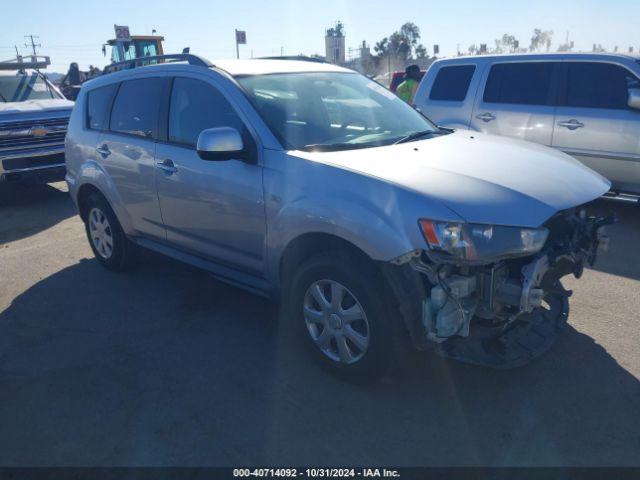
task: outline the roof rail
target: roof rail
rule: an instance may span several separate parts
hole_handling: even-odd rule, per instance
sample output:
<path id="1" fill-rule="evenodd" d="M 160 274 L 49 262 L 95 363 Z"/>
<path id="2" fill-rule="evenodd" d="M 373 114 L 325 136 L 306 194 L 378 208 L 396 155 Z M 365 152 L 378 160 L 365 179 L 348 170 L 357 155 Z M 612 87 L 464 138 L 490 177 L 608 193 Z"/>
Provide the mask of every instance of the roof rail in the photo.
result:
<path id="1" fill-rule="evenodd" d="M 290 60 L 303 61 L 319 63 L 329 63 L 325 59 L 316 57 L 312 57 L 301 55 L 290 55 L 288 56 L 276 56 L 258 57 L 258 59 L 275 60 Z"/>
<path id="2" fill-rule="evenodd" d="M 2 61 L 0 61 L 0 70 L 13 70 L 36 69 L 45 68 L 50 65 L 50 56 L 32 55 L 26 55 L 24 56 L 19 56 L 13 59 Z"/>
<path id="3" fill-rule="evenodd" d="M 184 54 L 172 54 L 153 56 L 142 57 L 111 64 L 106 66 L 103 70 L 103 74 L 113 73 L 118 71 L 132 69 L 143 66 L 168 62 L 188 62 L 189 65 L 195 65 L 205 67 L 213 67 L 212 63 L 205 59 L 196 55 L 182 53 Z"/>

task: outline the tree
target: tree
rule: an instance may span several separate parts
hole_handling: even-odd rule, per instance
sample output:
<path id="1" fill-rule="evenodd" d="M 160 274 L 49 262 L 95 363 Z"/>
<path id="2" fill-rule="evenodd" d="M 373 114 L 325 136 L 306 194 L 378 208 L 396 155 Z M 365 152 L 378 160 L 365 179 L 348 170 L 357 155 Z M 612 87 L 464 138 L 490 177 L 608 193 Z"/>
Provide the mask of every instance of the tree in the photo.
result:
<path id="1" fill-rule="evenodd" d="M 427 51 L 425 47 L 418 43 L 420 39 L 420 30 L 418 26 L 411 22 L 407 22 L 401 26 L 399 30 L 384 38 L 374 44 L 374 51 L 376 52 L 378 61 L 386 56 L 391 56 L 404 62 L 414 56 L 421 58 L 419 55 L 427 56 Z"/>
<path id="2" fill-rule="evenodd" d="M 501 53 L 506 52 L 513 53 L 516 49 L 517 41 L 515 36 L 505 33 L 500 39 L 496 39 L 495 42 L 496 47 L 495 50 L 496 53 Z"/>
<path id="3" fill-rule="evenodd" d="M 473 44 L 468 47 L 468 51 L 470 55 L 476 55 L 478 52 L 478 48 L 476 44 Z"/>
<path id="4" fill-rule="evenodd" d="M 560 45 L 559 44 L 557 51 L 560 52 L 571 52 L 574 46 L 574 42 L 573 41 L 569 41 Z"/>
<path id="5" fill-rule="evenodd" d="M 547 52 L 550 50 L 551 43 L 553 35 L 553 30 L 543 30 L 536 28 L 532 37 L 529 49 L 530 52 L 535 52 L 539 51 L 544 46 Z"/>
<path id="6" fill-rule="evenodd" d="M 415 57 L 418 59 L 428 58 L 428 52 L 426 48 L 423 44 L 418 44 L 415 48 Z"/>
<path id="7" fill-rule="evenodd" d="M 393 33 L 389 38 L 388 53 L 401 59 L 404 60 L 411 58 L 412 48 L 411 41 L 408 37 L 404 35 L 399 31 Z"/>
<path id="8" fill-rule="evenodd" d="M 420 30 L 418 26 L 411 22 L 408 22 L 402 25 L 399 32 L 401 36 L 405 38 L 411 46 L 412 48 L 415 47 L 420 39 Z"/>
<path id="9" fill-rule="evenodd" d="M 386 37 L 378 41 L 374 46 L 374 51 L 379 55 L 377 56 L 382 56 L 386 55 L 388 51 L 388 47 L 389 39 Z"/>
<path id="10" fill-rule="evenodd" d="M 342 22 L 338 21 L 335 26 L 330 28 L 326 30 L 326 35 L 330 37 L 343 37 L 344 35 L 344 26 Z"/>

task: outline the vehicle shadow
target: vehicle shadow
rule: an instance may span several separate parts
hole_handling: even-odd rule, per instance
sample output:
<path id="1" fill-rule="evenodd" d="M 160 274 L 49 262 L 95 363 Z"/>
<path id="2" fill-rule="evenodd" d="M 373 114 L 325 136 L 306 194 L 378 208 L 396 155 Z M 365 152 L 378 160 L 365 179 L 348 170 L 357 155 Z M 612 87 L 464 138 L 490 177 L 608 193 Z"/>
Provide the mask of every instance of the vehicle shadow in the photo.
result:
<path id="1" fill-rule="evenodd" d="M 75 208 L 64 183 L 57 183 L 52 185 L 46 184 L 25 186 L 10 184 L 0 184 L 0 245 L 24 238 L 45 230 L 58 223 L 76 214 Z"/>
<path id="2" fill-rule="evenodd" d="M 610 245 L 608 251 L 600 254 L 593 269 L 598 271 L 640 280 L 640 240 L 640 205 L 628 203 L 624 203 L 607 200 L 600 200 L 589 204 L 589 214 L 606 215 L 613 212 L 618 216 L 619 222 L 606 228 L 607 233 L 610 237 Z"/>
<path id="3" fill-rule="evenodd" d="M 151 255 L 127 275 L 104 271 L 95 260 L 83 260 L 37 283 L 16 298 L 0 316 L 0 426 L 0 465 L 158 465 L 326 465 L 640 465 L 640 382 L 589 336 L 569 327 L 551 351 L 527 367 L 503 372 L 456 363 L 428 354 L 417 356 L 416 365 L 396 380 L 360 387 L 336 379 L 309 362 L 283 322 L 279 321 L 275 304 L 219 283 L 202 271 Z"/>

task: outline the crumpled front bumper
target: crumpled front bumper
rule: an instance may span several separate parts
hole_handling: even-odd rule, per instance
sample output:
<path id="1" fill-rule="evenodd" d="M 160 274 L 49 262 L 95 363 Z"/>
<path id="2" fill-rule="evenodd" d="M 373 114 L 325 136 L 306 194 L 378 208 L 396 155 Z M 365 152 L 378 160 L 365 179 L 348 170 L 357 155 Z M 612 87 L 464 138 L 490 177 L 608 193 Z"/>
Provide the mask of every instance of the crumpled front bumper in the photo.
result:
<path id="1" fill-rule="evenodd" d="M 490 264 L 470 267 L 462 265 L 439 264 L 425 251 L 416 252 L 404 259 L 400 269 L 407 265 L 422 278 L 423 289 L 421 294 L 417 280 L 405 281 L 403 286 L 394 290 L 413 289 L 412 297 L 422 294 L 420 321 L 408 319 L 407 314 L 416 314 L 405 306 L 405 320 L 416 347 L 423 348 L 431 344 L 439 354 L 462 361 L 498 368 L 510 368 L 524 365 L 547 350 L 554 342 L 558 333 L 566 324 L 569 312 L 568 298 L 572 292 L 565 290 L 559 279 L 569 274 L 580 277 L 586 264 L 594 264 L 599 249 L 607 243 L 602 227 L 615 221 L 614 217 L 588 217 L 583 210 L 574 209 L 561 213 L 549 221 L 550 236 L 543 249 L 532 257 L 510 259 Z"/>
<path id="2" fill-rule="evenodd" d="M 436 345 L 435 350 L 441 356 L 468 363 L 501 369 L 508 369 L 523 366 L 544 353 L 555 343 L 558 335 L 567 324 L 569 312 L 568 295 L 550 295 L 544 298 L 550 309 L 537 309 L 520 317 L 514 322 L 505 325 L 499 329 L 492 325 L 474 324 L 468 337 L 453 337 L 442 343 Z"/>

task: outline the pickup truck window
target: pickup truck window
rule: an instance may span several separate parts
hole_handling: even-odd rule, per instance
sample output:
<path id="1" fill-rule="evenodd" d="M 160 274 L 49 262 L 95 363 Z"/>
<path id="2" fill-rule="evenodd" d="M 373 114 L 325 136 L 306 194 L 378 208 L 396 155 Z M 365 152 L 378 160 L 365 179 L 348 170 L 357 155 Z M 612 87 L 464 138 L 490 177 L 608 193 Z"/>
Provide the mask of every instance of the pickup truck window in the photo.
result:
<path id="1" fill-rule="evenodd" d="M 110 124 L 110 131 L 151 138 L 155 136 L 158 120 L 159 106 L 162 102 L 161 96 L 163 83 L 162 78 L 146 78 L 124 81 L 119 88 L 112 110 Z"/>
<path id="2" fill-rule="evenodd" d="M 523 62 L 519 63 L 507 63 L 492 65 L 486 85 L 483 100 L 487 103 L 538 105 L 548 105 L 552 103 L 549 97 L 554 66 L 558 62 Z"/>
<path id="3" fill-rule="evenodd" d="M 87 128 L 95 130 L 102 130 L 105 126 L 108 114 L 108 110 L 117 87 L 117 84 L 111 84 L 88 92 L 87 97 Z"/>
<path id="4" fill-rule="evenodd" d="M 286 147 L 292 149 L 328 151 L 388 145 L 417 133 L 421 134 L 420 138 L 426 138 L 425 132 L 441 133 L 433 124 L 387 89 L 359 74 L 335 72 L 310 72 L 244 76 L 236 77 L 239 82 L 268 126 Z"/>
<path id="5" fill-rule="evenodd" d="M 463 101 L 466 97 L 475 69 L 475 65 L 457 65 L 455 66 L 448 66 L 440 68 L 437 74 L 429 96 L 429 100 L 454 101 Z"/>
<path id="6" fill-rule="evenodd" d="M 30 74 L 0 75 L 0 102 L 20 102 L 29 100 L 48 99 L 57 99 L 61 98 L 46 82 L 41 76 L 36 73 Z"/>
<path id="7" fill-rule="evenodd" d="M 608 63 L 588 62 L 570 62 L 567 68 L 567 78 L 566 105 L 573 107 L 608 109 L 627 109 L 628 92 L 629 88 L 640 88 L 640 81 L 626 69 L 620 66 Z"/>

